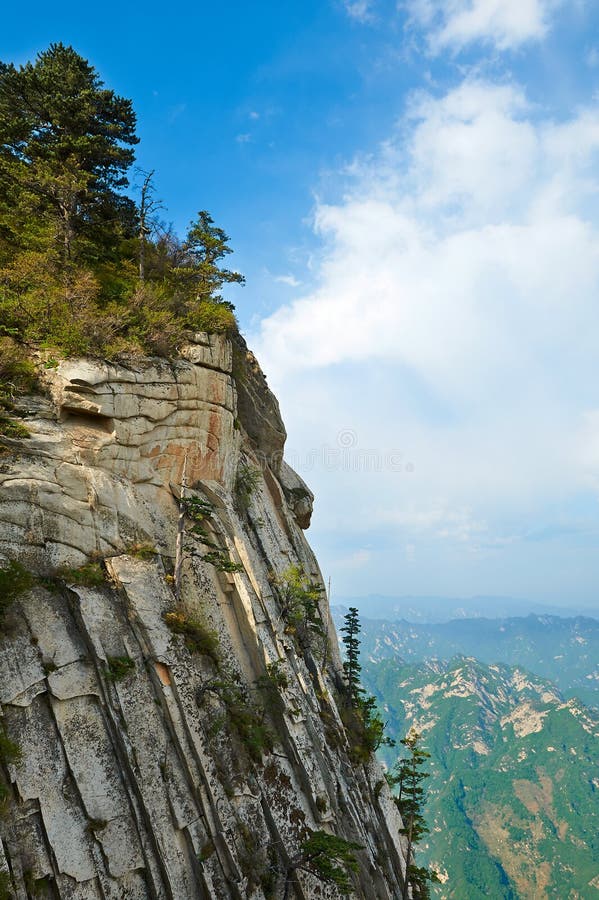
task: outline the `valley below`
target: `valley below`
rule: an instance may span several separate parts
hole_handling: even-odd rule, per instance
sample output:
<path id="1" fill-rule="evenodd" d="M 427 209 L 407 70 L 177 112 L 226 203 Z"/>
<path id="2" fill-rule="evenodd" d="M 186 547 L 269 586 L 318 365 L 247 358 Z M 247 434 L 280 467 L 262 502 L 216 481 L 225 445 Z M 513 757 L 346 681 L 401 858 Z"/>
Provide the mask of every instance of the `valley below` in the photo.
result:
<path id="1" fill-rule="evenodd" d="M 362 679 L 365 689 L 376 697 L 396 747 L 381 749 L 381 757 L 391 767 L 402 749 L 398 742 L 412 727 L 420 733 L 422 746 L 429 754 L 425 815 L 430 831 L 419 846 L 416 863 L 437 869 L 441 883 L 431 886 L 431 896 L 448 900 L 549 900 L 556 897 L 577 900 L 599 897 L 599 754 L 598 673 L 599 622 L 594 619 L 530 615 L 524 618 L 463 620 L 429 624 L 362 619 Z M 336 609 L 336 620 L 341 621 L 343 611 Z"/>

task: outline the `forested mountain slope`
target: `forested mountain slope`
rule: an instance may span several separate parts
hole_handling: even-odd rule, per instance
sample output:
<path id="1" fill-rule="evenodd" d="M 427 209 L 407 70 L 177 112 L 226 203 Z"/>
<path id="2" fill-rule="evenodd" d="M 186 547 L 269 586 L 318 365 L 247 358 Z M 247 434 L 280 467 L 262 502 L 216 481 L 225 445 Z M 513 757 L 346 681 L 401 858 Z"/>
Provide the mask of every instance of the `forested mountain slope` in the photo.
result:
<path id="1" fill-rule="evenodd" d="M 458 657 L 450 661 L 406 665 L 390 658 L 375 663 L 363 658 L 364 685 L 377 696 L 389 720 L 388 732 L 401 738 L 412 725 L 422 734 L 422 744 L 431 754 L 426 817 L 432 831 L 420 854 L 420 862 L 438 867 L 445 883 L 432 889 L 435 896 L 463 900 L 520 898 L 586 900 L 599 894 L 599 718 L 575 699 L 565 700 L 551 682 L 543 680 L 518 667 L 485 664 L 472 658 Z M 394 752 L 384 750 L 390 763 Z"/>

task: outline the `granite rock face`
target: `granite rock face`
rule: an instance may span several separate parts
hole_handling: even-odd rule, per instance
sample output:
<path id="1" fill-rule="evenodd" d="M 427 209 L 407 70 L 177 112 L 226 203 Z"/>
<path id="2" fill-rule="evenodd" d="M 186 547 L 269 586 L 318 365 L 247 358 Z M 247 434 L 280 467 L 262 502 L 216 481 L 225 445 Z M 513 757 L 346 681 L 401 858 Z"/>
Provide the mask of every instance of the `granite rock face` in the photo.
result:
<path id="1" fill-rule="evenodd" d="M 354 894 L 361 898 L 400 898 L 404 862 L 397 813 L 377 762 L 355 763 L 335 700 L 341 669 L 326 599 L 320 600 L 319 629 L 312 634 L 291 620 L 285 603 L 286 585 L 299 571 L 307 583 L 323 586 L 317 563 L 304 537 L 314 499 L 305 484 L 281 461 L 285 434 L 276 402 L 252 359 L 244 358 L 245 377 L 233 376 L 233 350 L 227 339 L 199 334 L 175 361 L 137 359 L 114 365 L 86 359 L 64 361 L 42 373 L 46 393 L 20 401 L 31 438 L 2 441 L 0 457 L 0 565 L 16 559 L 34 574 L 33 586 L 13 602 L 0 629 L 0 697 L 3 732 L 22 749 L 18 761 L 1 761 L 7 797 L 0 814 L 0 889 L 19 900 L 38 895 L 69 900 L 171 898 L 282 898 L 287 874 L 293 872 L 289 898 L 338 897 L 338 891 L 302 869 L 292 870 L 307 834 L 320 829 L 360 844 Z M 177 543 L 182 547 L 180 577 L 174 577 Z M 188 515 L 180 517 L 182 491 Z"/>

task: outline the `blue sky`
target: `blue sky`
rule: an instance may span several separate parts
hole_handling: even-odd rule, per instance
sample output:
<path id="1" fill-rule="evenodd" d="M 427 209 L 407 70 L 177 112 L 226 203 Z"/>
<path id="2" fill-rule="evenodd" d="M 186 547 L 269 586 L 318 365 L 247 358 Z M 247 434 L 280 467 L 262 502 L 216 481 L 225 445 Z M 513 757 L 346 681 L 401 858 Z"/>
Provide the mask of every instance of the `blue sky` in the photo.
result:
<path id="1" fill-rule="evenodd" d="M 235 266 L 246 274 L 248 284 L 234 295 L 241 321 L 281 402 L 289 433 L 288 456 L 318 494 L 311 540 L 338 594 L 513 595 L 550 602 L 597 605 L 599 522 L 599 303 L 599 7 L 590 0 L 304 0 L 300 2 L 160 5 L 105 3 L 86 12 L 79 3 L 27 4 L 27 24 L 15 6 L 3 12 L 0 59 L 23 62 L 59 39 L 89 58 L 109 85 L 134 101 L 139 121 L 139 164 L 156 170 L 158 192 L 169 210 L 165 216 L 181 231 L 200 208 L 207 208 L 231 236 Z"/>

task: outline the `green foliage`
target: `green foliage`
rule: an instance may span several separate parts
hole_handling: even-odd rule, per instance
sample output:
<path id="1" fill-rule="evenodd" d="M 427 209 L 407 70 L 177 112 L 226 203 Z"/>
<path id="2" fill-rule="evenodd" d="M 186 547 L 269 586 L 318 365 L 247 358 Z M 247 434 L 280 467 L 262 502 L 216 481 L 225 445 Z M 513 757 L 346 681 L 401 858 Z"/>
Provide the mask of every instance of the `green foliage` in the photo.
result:
<path id="1" fill-rule="evenodd" d="M 428 882 L 438 880 L 436 874 L 423 867 L 415 866 L 413 847 L 422 841 L 423 837 L 430 832 L 423 813 L 426 798 L 423 782 L 430 777 L 429 773 L 424 771 L 423 767 L 430 758 L 430 754 L 421 748 L 420 741 L 421 735 L 413 729 L 400 742 L 409 755 L 397 760 L 391 772 L 386 775 L 390 787 L 399 789 L 395 801 L 404 824 L 400 832 L 407 837 L 407 847 L 408 881 L 423 900 L 429 897 Z M 406 883 L 403 895 L 405 899 L 408 895 Z"/>
<path id="2" fill-rule="evenodd" d="M 30 589 L 34 582 L 33 577 L 22 565 L 15 561 L 11 561 L 4 567 L 0 568 L 0 634 L 5 614 L 14 601 L 23 593 Z"/>
<path id="3" fill-rule="evenodd" d="M 36 376 L 35 367 L 24 349 L 15 340 L 8 336 L 2 336 L 0 340 L 0 408 L 11 410 L 16 395 L 30 391 L 36 385 Z"/>
<path id="4" fill-rule="evenodd" d="M 8 872 L 3 869 L 0 873 L 0 900 L 11 900 L 14 896 L 12 889 L 12 881 Z"/>
<path id="5" fill-rule="evenodd" d="M 30 870 L 24 870 L 23 875 L 26 889 L 29 897 L 38 898 L 42 898 L 51 897 L 51 884 L 48 876 L 43 876 L 39 878 L 35 878 L 33 872 Z"/>
<path id="6" fill-rule="evenodd" d="M 346 656 L 343 664 L 347 691 L 340 710 L 349 740 L 351 753 L 355 762 L 367 762 L 371 754 L 384 745 L 393 746 L 394 741 L 385 734 L 385 723 L 378 711 L 375 696 L 367 695 L 361 684 L 360 643 L 360 622 L 357 608 L 352 607 L 344 618 L 344 626 L 340 629 Z"/>
<path id="7" fill-rule="evenodd" d="M 328 801 L 326 795 L 318 795 L 315 800 L 315 804 L 318 811 L 323 815 L 328 809 Z"/>
<path id="8" fill-rule="evenodd" d="M 232 310 L 223 304 L 212 300 L 204 300 L 196 304 L 188 317 L 189 327 L 195 330 L 219 334 L 233 334 L 237 329 L 237 321 Z"/>
<path id="9" fill-rule="evenodd" d="M 218 635 L 199 620 L 190 615 L 180 608 L 176 611 L 166 613 L 164 617 L 166 624 L 172 632 L 183 636 L 185 645 L 190 653 L 202 655 L 209 657 L 218 669 L 221 663 Z"/>
<path id="10" fill-rule="evenodd" d="M 289 682 L 286 673 L 282 670 L 280 661 L 276 661 L 267 665 L 265 674 L 261 676 L 256 680 L 255 685 L 258 692 L 262 695 L 265 705 L 272 713 L 276 712 L 280 714 L 284 712 L 285 706 L 281 693 L 288 688 Z"/>
<path id="11" fill-rule="evenodd" d="M 266 710 L 264 705 L 251 697 L 249 691 L 242 684 L 238 674 L 225 670 L 220 677 L 212 680 L 199 691 L 198 701 L 201 702 L 203 695 L 208 692 L 216 694 L 225 707 L 225 719 L 220 721 L 214 735 L 225 725 L 237 735 L 241 746 L 246 751 L 253 762 L 260 763 L 264 753 L 272 751 L 274 744 L 274 737 L 266 721 Z"/>
<path id="12" fill-rule="evenodd" d="M 408 881 L 412 887 L 413 891 L 413 897 L 417 900 L 429 900 L 430 896 L 430 892 L 429 883 L 441 883 L 438 875 L 435 871 L 423 866 L 417 866 L 411 863 L 408 868 Z"/>
<path id="13" fill-rule="evenodd" d="M 12 764 L 16 764 L 20 761 L 22 754 L 20 746 L 14 741 L 9 738 L 3 726 L 0 724 L 0 767 L 4 768 Z M 0 820 L 8 814 L 10 806 L 10 791 L 0 770 Z M 2 897 L 2 882 L 0 879 L 0 900 Z"/>
<path id="14" fill-rule="evenodd" d="M 215 846 L 212 840 L 210 838 L 202 847 L 200 851 L 197 856 L 199 862 L 204 862 L 208 860 L 215 852 Z"/>
<path id="15" fill-rule="evenodd" d="M 113 682 L 119 682 L 123 680 L 135 670 L 135 664 L 134 660 L 127 656 L 107 656 L 107 662 L 108 670 L 106 675 L 107 679 Z"/>
<path id="16" fill-rule="evenodd" d="M 131 545 L 128 549 L 128 554 L 138 559 L 145 560 L 149 560 L 158 555 L 158 551 L 154 545 L 148 542 L 142 542 Z"/>
<path id="17" fill-rule="evenodd" d="M 252 496 L 260 482 L 262 477 L 260 469 L 246 465 L 241 465 L 238 470 L 235 485 L 235 494 L 238 506 L 242 510 L 248 510 Z"/>
<path id="18" fill-rule="evenodd" d="M 357 608 L 351 607 L 349 611 L 344 617 L 344 625 L 339 629 L 342 636 L 342 642 L 345 648 L 346 657 L 343 663 L 343 667 L 351 703 L 354 707 L 358 706 L 364 692 L 360 682 L 361 665 L 359 660 L 360 654 L 360 622 Z"/>
<path id="19" fill-rule="evenodd" d="M 323 882 L 334 885 L 342 894 L 350 894 L 353 890 L 351 875 L 358 871 L 358 862 L 355 856 L 355 851 L 363 849 L 358 843 L 350 842 L 321 830 L 309 832 L 308 837 L 302 842 L 299 855 L 292 861 L 288 871 L 288 884 L 294 870 L 301 869 L 307 871 Z"/>
<path id="20" fill-rule="evenodd" d="M 406 825 L 402 833 L 410 835 L 412 843 L 418 843 L 429 830 L 422 814 L 425 792 L 421 782 L 430 777 L 429 773 L 423 771 L 423 766 L 430 757 L 429 753 L 423 750 L 420 745 L 420 735 L 413 730 L 399 742 L 407 750 L 408 756 L 397 760 L 391 772 L 386 774 L 390 787 L 398 787 L 398 795 L 396 801 L 399 811 Z"/>
<path id="21" fill-rule="evenodd" d="M 363 661 L 364 682 L 384 698 L 394 733 L 401 736 L 423 715 L 414 697 L 426 695 L 426 748 L 431 754 L 424 815 L 431 828 L 431 837 L 424 837 L 417 850 L 418 865 L 445 868 L 449 879 L 442 888 L 430 884 L 430 895 L 508 900 L 531 895 L 538 889 L 538 873 L 542 870 L 548 897 L 568 897 L 572 891 L 587 897 L 589 882 L 595 877 L 599 846 L 597 794 L 590 775 L 597 769 L 597 716 L 578 702 L 566 705 L 553 683 L 494 661 L 490 666 L 471 658 L 458 657 L 450 661 L 405 665 L 397 660 Z M 562 622 L 545 623 L 544 631 L 556 628 L 568 647 L 574 632 Z M 515 645 L 532 654 L 521 638 L 522 627 L 511 626 Z M 577 656 L 592 651 L 576 642 Z M 560 659 L 559 678 L 567 678 Z M 528 721 L 540 730 L 527 730 Z M 521 711 L 528 708 L 526 718 L 520 719 Z M 551 639 L 544 633 L 546 647 Z M 553 653 L 560 652 L 556 641 Z"/>
<path id="22" fill-rule="evenodd" d="M 274 582 L 278 590 L 281 606 L 281 612 L 286 624 L 286 632 L 293 635 L 296 639 L 301 649 L 307 650 L 313 647 L 316 641 L 321 641 L 326 638 L 326 632 L 320 615 L 319 604 L 325 589 L 316 582 L 311 580 L 299 566 L 291 566 Z"/>
<path id="23" fill-rule="evenodd" d="M 208 534 L 204 523 L 213 515 L 213 506 L 207 501 L 198 497 L 189 496 L 182 499 L 183 507 L 186 517 L 192 520 L 193 524 L 188 531 L 199 538 L 200 542 L 211 549 L 215 554 L 214 558 L 216 563 L 227 561 L 227 557 L 222 548 L 211 539 Z M 210 557 L 207 561 L 211 561 Z"/>
<path id="24" fill-rule="evenodd" d="M 0 158 L 0 212 L 12 203 L 15 211 L 11 217 L 4 216 L 13 244 L 26 250 L 37 247 L 48 231 L 52 232 L 51 247 L 63 264 L 75 259 L 94 259 L 101 247 L 108 256 L 114 245 L 115 235 L 131 228 L 135 217 L 134 204 L 119 191 L 127 185 L 126 172 L 135 157 L 131 146 L 136 143 L 135 118 L 131 102 L 106 89 L 92 66 L 71 48 L 58 43 L 39 54 L 34 62 L 18 68 L 11 64 L 0 64 L 0 116 L 3 126 L 3 143 Z M 35 230 L 26 227 L 19 234 L 14 225 L 26 223 L 26 215 L 35 216 Z"/>
<path id="25" fill-rule="evenodd" d="M 2 726 L 0 726 L 0 763 L 4 766 L 11 764 L 15 764 L 19 762 L 22 754 L 21 749 L 18 744 L 9 738 Z"/>
<path id="26" fill-rule="evenodd" d="M 342 696 L 339 711 L 349 743 L 350 755 L 354 763 L 358 764 L 367 763 L 372 755 L 383 745 L 393 745 L 394 741 L 385 734 L 386 725 L 375 707 L 375 698 L 369 696 L 366 700 L 360 699 L 358 707 L 346 702 Z"/>
<path id="27" fill-rule="evenodd" d="M 206 562 L 212 565 L 219 571 L 231 573 L 241 572 L 245 569 L 242 564 L 233 562 L 228 556 L 225 550 L 216 549 L 202 556 L 202 559 Z"/>
<path id="28" fill-rule="evenodd" d="M 96 562 L 89 562 L 80 567 L 76 568 L 63 567 L 58 570 L 58 577 L 66 583 L 79 586 L 92 587 L 98 587 L 106 584 L 106 573 L 100 563 Z"/>
<path id="29" fill-rule="evenodd" d="M 210 517 L 213 513 L 213 508 L 211 504 L 201 498 L 192 496 L 183 498 L 183 502 L 185 510 L 185 514 L 194 521 L 199 523 Z"/>
<path id="30" fill-rule="evenodd" d="M 10 438 L 17 439 L 21 439 L 30 437 L 30 433 L 26 426 L 19 422 L 3 415 L 0 415 L 0 435 Z"/>
<path id="31" fill-rule="evenodd" d="M 279 660 L 266 665 L 266 677 L 270 683 L 271 683 L 278 689 L 284 690 L 288 688 L 289 684 L 288 678 L 286 674 L 282 669 L 282 662 Z"/>
<path id="32" fill-rule="evenodd" d="M 208 211 L 202 210 L 195 221 L 191 223 L 183 247 L 184 259 L 179 272 L 193 287 L 194 295 L 201 301 L 208 299 L 215 303 L 222 303 L 223 299 L 219 292 L 224 283 L 244 283 L 244 277 L 238 273 L 220 267 L 217 262 L 232 252 L 227 243 L 229 239 L 223 230 L 216 226 Z"/>
<path id="33" fill-rule="evenodd" d="M 14 407 L 14 402 L 18 395 L 30 391 L 36 384 L 35 367 L 22 347 L 9 336 L 0 337 L 0 435 L 10 438 L 27 438 L 31 436 L 27 427 L 12 417 L 5 414 L 3 410 L 10 412 Z"/>
<path id="34" fill-rule="evenodd" d="M 207 211 L 201 211 L 183 239 L 148 227 L 148 213 L 159 205 L 148 197 L 148 182 L 139 208 L 126 193 L 128 171 L 133 161 L 136 121 L 131 102 L 105 87 L 95 69 L 71 47 L 55 43 L 22 67 L 0 62 L 0 121 L 3 133 L 0 148 L 0 315 L 5 336 L 72 354 L 94 353 L 109 357 L 124 352 L 146 352 L 171 356 L 192 331 L 234 333 L 237 327 L 232 307 L 220 294 L 223 285 L 245 281 L 240 274 L 222 267 L 221 260 L 231 252 L 225 232 L 216 226 Z"/>

